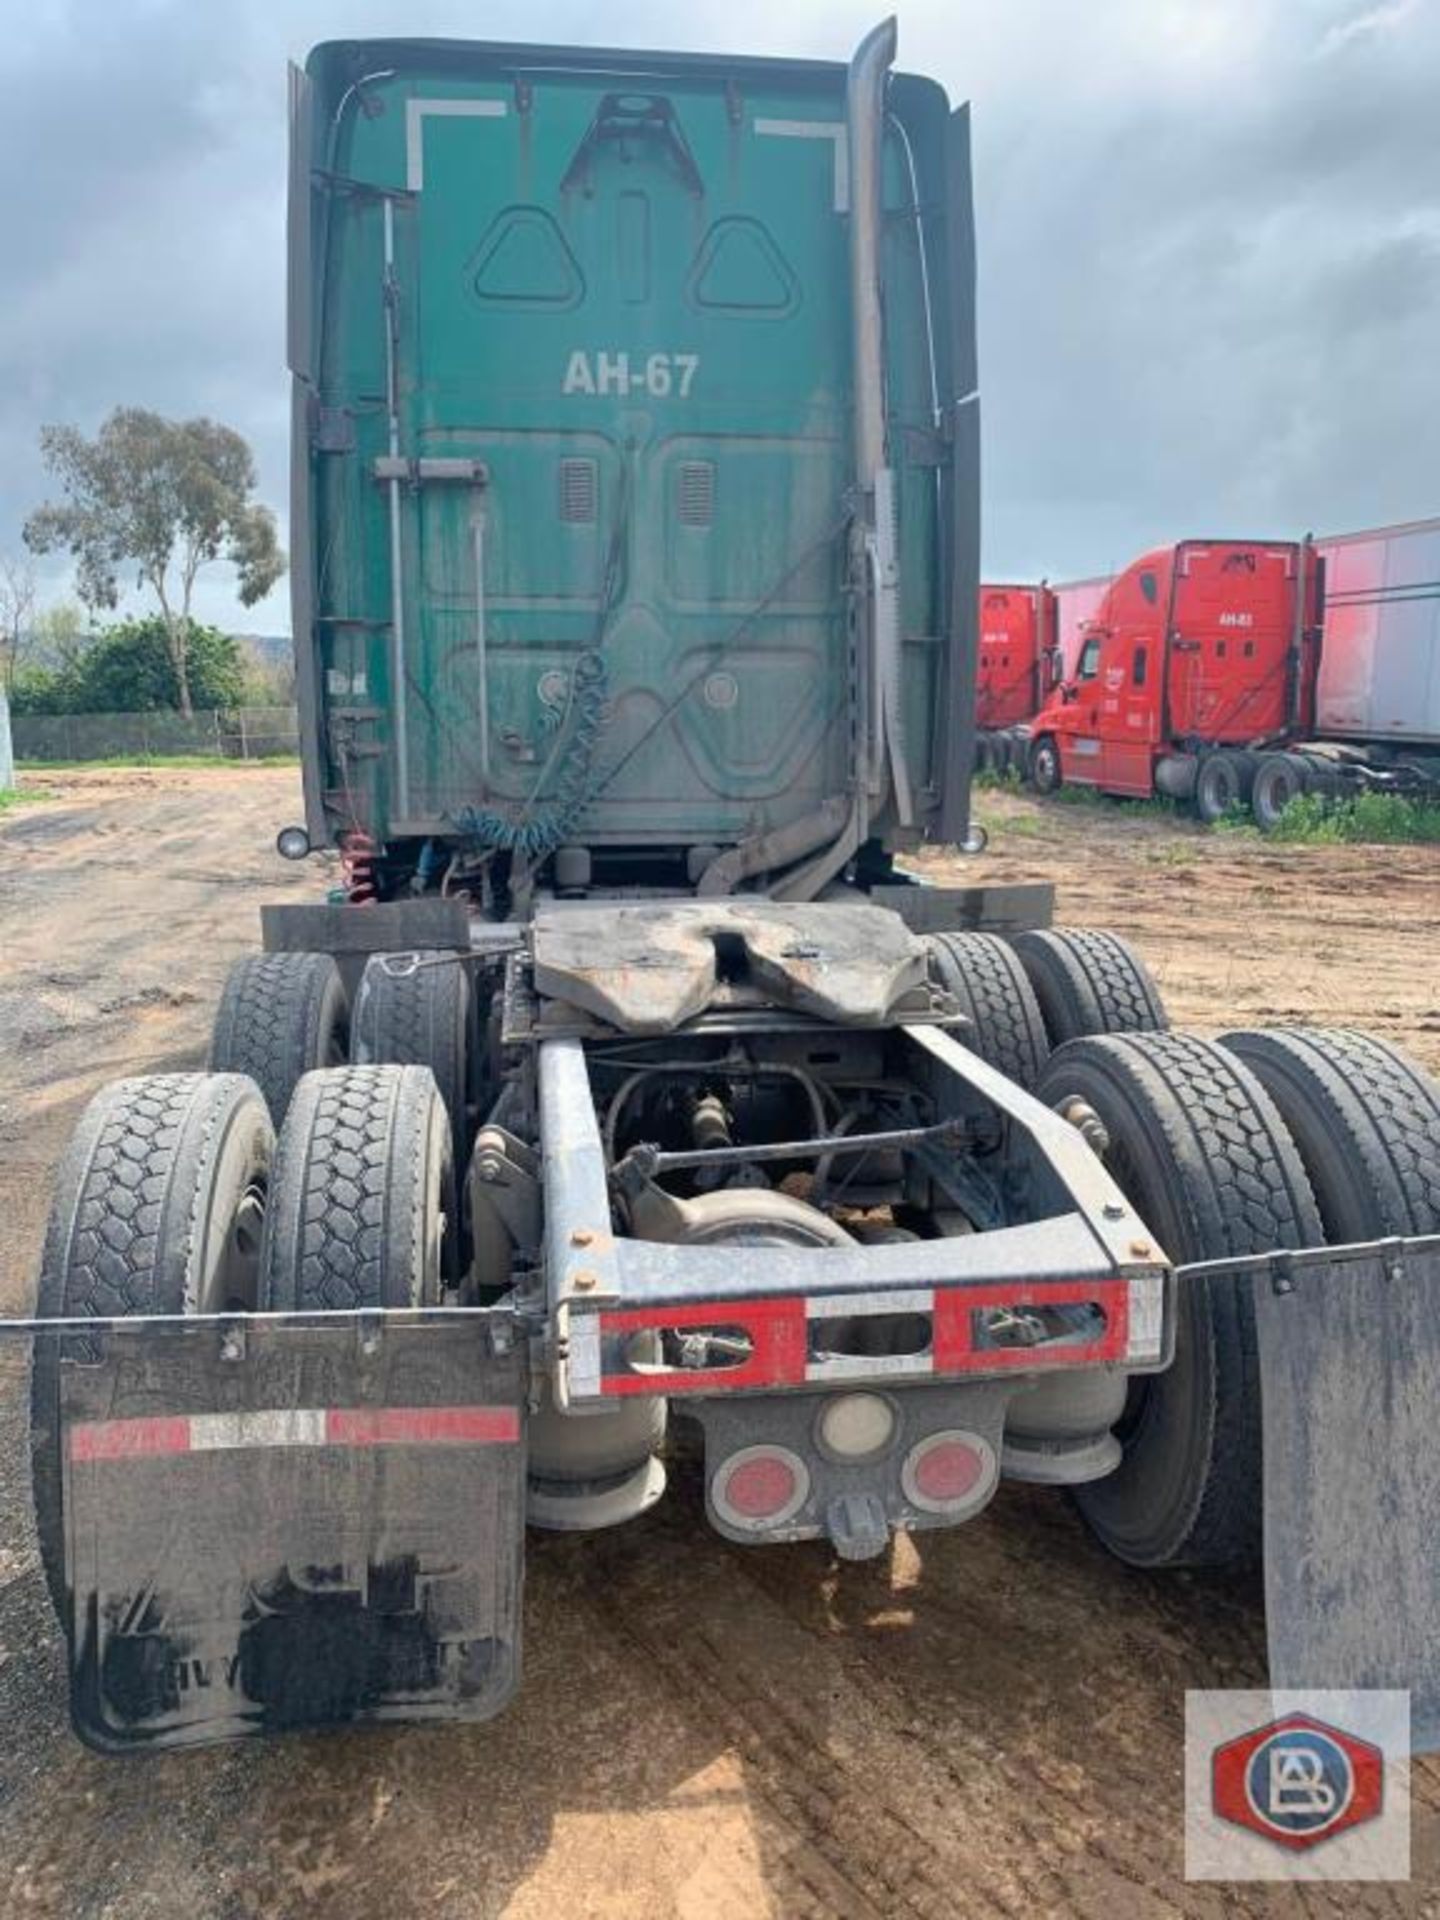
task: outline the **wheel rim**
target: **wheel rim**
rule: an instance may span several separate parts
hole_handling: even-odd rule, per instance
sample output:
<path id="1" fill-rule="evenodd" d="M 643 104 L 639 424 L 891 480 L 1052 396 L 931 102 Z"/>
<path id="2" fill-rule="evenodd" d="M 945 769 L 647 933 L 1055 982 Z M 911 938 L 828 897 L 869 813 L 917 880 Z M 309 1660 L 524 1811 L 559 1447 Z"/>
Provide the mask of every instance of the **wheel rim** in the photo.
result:
<path id="1" fill-rule="evenodd" d="M 234 1309 L 242 1310 L 257 1298 L 260 1253 L 267 1194 L 266 1182 L 252 1181 L 243 1192 L 231 1221 L 220 1260 L 214 1274 L 213 1301 L 202 1301 L 197 1308 L 201 1312 Z"/>

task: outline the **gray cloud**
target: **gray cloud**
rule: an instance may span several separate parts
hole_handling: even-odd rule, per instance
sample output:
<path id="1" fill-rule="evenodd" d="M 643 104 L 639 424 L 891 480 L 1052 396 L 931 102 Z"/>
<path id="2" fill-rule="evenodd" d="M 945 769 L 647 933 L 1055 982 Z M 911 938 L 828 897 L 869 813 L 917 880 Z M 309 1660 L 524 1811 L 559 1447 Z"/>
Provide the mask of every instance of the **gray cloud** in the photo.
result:
<path id="1" fill-rule="evenodd" d="M 1116 566 L 1147 544 L 1193 532 L 1327 530 L 1440 511 L 1440 354 L 1440 190 L 1433 126 L 1440 25 L 1428 0 L 1112 0 L 1090 9 L 1065 0 L 931 0 L 901 14 L 902 61 L 974 101 L 980 242 L 987 567 L 994 573 L 1063 576 Z M 255 444 L 266 497 L 284 506 L 287 404 L 283 367 L 284 62 L 318 39 L 400 31 L 655 46 L 677 37 L 674 12 L 652 4 L 534 8 L 441 3 L 402 18 L 389 0 L 260 0 L 225 13 L 177 0 L 54 0 L 0 50 L 0 152 L 7 188 L 7 271 L 0 323 L 0 552 L 17 545 L 20 520 L 47 490 L 35 445 L 41 422 L 61 418 L 91 429 L 119 401 L 226 418 Z M 801 0 L 781 14 L 764 0 L 688 13 L 678 36 L 691 47 L 844 57 L 872 16 L 864 0 Z M 242 616 L 220 571 L 203 588 L 204 615 L 255 627 L 286 624 L 284 595 Z"/>

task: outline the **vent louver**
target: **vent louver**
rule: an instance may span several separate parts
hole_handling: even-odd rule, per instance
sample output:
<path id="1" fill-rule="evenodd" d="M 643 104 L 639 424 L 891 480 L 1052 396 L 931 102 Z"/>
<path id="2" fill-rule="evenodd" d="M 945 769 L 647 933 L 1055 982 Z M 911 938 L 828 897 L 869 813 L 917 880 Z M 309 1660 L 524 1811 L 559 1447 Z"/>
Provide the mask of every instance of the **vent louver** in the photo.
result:
<path id="1" fill-rule="evenodd" d="M 593 524 L 596 518 L 597 475 L 596 462 L 586 459 L 566 459 L 560 463 L 560 516 L 563 522 L 570 524 Z"/>
<path id="2" fill-rule="evenodd" d="M 715 470 L 714 463 L 702 461 L 681 462 L 678 477 L 678 516 L 681 524 L 689 527 L 708 528 L 713 522 Z"/>

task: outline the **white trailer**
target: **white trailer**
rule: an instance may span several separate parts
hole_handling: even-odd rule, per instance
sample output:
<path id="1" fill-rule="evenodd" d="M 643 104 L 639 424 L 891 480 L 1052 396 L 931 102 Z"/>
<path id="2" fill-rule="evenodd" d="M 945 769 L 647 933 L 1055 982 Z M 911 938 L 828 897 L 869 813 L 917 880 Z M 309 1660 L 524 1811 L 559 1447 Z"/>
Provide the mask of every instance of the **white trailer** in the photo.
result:
<path id="1" fill-rule="evenodd" d="M 1325 564 L 1325 606 L 1322 649 L 1316 692 L 1316 735 L 1360 744 L 1387 743 L 1440 750 L 1440 518 L 1436 518 L 1325 538 L 1315 542 Z"/>

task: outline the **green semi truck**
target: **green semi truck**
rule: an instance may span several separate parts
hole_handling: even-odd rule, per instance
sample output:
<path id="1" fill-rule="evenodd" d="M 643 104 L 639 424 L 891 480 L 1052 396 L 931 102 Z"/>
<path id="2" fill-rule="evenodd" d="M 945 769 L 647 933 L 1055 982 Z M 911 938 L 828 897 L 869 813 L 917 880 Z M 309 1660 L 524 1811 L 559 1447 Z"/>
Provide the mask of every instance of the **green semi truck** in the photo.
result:
<path id="1" fill-rule="evenodd" d="M 819 1542 L 844 1561 L 885 1553 L 893 1536 L 972 1521 L 1006 1478 L 1067 1490 L 1106 1547 L 1142 1568 L 1268 1560 L 1273 1674 L 1285 1684 L 1411 1686 L 1422 1737 L 1436 1729 L 1432 1398 L 1440 1256 L 1440 1097 L 1433 1082 L 1378 1040 L 1297 1029 L 1206 1039 L 1173 1032 L 1146 966 L 1117 934 L 1054 929 L 1041 891 L 920 885 L 904 857 L 927 840 L 980 850 L 968 816 L 978 567 L 978 420 L 968 119 L 933 80 L 895 72 L 893 20 L 842 64 L 405 40 L 324 44 L 292 78 L 289 358 L 294 378 L 292 543 L 306 817 L 279 835 L 284 855 L 339 850 L 332 896 L 263 911 L 263 949 L 236 964 L 216 1017 L 209 1070 L 120 1081 L 92 1102 L 60 1170 L 35 1314 L 31 1432 L 39 1545 L 70 1653 L 74 1724 L 116 1753 L 346 1721 L 485 1718 L 519 1683 L 525 1531 L 625 1525 L 662 1497 L 683 1435 L 711 1525 L 738 1543 Z"/>

